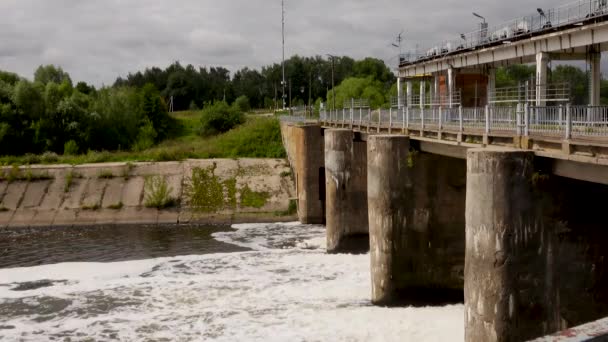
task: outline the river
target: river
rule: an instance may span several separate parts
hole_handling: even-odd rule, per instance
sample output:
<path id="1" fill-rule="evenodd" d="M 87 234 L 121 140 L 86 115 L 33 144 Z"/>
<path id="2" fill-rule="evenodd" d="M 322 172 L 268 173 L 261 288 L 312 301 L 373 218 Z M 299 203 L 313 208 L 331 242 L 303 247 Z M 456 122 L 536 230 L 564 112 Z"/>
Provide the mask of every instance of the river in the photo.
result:
<path id="1" fill-rule="evenodd" d="M 248 224 L 229 227 L 107 227 L 48 229 L 4 230 L 0 236 L 0 340 L 44 341 L 48 340 L 91 341 L 125 340 L 131 341 L 462 341 L 464 336 L 463 305 L 420 308 L 383 308 L 370 305 L 369 255 L 327 255 L 324 250 L 325 236 L 324 227 L 290 224 Z"/>

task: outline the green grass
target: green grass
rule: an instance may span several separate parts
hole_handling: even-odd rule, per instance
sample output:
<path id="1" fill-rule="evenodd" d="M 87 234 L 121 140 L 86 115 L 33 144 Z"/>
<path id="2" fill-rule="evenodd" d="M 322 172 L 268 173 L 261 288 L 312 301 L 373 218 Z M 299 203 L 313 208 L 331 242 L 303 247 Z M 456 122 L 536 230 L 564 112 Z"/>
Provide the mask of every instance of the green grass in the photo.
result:
<path id="1" fill-rule="evenodd" d="M 100 152 L 90 151 L 85 154 L 74 156 L 57 156 L 57 158 L 43 158 L 31 155 L 23 156 L 8 156 L 0 157 L 0 165 L 26 165 L 34 163 L 51 164 L 55 163 L 76 165 L 92 163 L 115 162 L 178 161 L 188 159 L 228 158 L 284 158 L 286 154 L 282 144 L 278 119 L 271 117 L 259 117 L 249 116 L 245 123 L 226 133 L 207 138 L 198 135 L 200 128 L 200 112 L 181 112 L 172 114 L 179 124 L 170 134 L 170 138 L 151 148 L 139 152 L 131 151 Z"/>

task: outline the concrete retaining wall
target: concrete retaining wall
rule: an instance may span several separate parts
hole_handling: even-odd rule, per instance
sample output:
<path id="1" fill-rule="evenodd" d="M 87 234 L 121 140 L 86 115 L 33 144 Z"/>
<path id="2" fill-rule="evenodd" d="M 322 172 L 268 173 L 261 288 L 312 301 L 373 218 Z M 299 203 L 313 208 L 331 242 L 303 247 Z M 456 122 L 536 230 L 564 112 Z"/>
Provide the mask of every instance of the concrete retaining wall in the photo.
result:
<path id="1" fill-rule="evenodd" d="M 63 165 L 22 167 L 18 170 L 8 167 L 0 169 L 4 176 L 0 183 L 0 227 L 11 227 L 102 224 L 155 223 L 163 224 L 197 222 L 214 223 L 287 221 L 295 219 L 294 215 L 289 215 L 290 198 L 296 195 L 288 163 L 279 159 L 241 159 L 237 160 L 190 160 L 182 162 L 142 163 L 115 163 L 72 166 Z M 176 203 L 167 209 L 160 210 L 145 207 L 150 194 L 150 189 L 145 187 L 146 179 L 152 177 L 163 179 Z M 194 169 L 201 169 L 204 180 L 197 187 L 199 200 L 195 203 L 191 202 L 192 178 Z"/>

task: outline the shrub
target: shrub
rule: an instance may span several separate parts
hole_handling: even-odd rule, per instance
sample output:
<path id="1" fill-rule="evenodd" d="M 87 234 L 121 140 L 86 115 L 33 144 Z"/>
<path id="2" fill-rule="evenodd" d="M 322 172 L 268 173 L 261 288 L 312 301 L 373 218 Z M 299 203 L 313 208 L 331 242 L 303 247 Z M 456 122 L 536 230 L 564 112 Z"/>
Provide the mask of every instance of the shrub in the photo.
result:
<path id="1" fill-rule="evenodd" d="M 55 163 L 59 160 L 59 156 L 56 153 L 48 151 L 44 153 L 43 153 L 40 158 L 43 163 Z"/>
<path id="2" fill-rule="evenodd" d="M 64 144 L 64 155 L 71 155 L 69 156 L 77 155 L 79 150 L 78 144 L 73 140 L 70 140 Z"/>
<path id="3" fill-rule="evenodd" d="M 166 179 L 163 176 L 157 175 L 155 176 L 149 176 L 145 178 L 145 182 L 144 186 L 146 194 L 144 205 L 148 208 L 154 208 L 161 209 L 170 207 L 176 205 L 176 200 L 171 197 L 170 194 L 172 190 L 168 184 Z"/>
<path id="4" fill-rule="evenodd" d="M 220 101 L 222 102 L 216 102 L 212 105 L 209 105 L 203 110 L 201 118 L 201 127 L 200 134 L 203 136 L 208 136 L 226 132 L 238 125 L 244 123 L 244 115 L 234 107 L 229 106 L 226 102 Z"/>
<path id="5" fill-rule="evenodd" d="M 136 140 L 133 146 L 133 151 L 142 151 L 150 148 L 154 145 L 155 139 L 157 136 L 156 130 L 154 128 L 153 124 L 150 120 L 146 118 L 143 125 L 140 129 Z"/>
<path id="6" fill-rule="evenodd" d="M 248 97 L 244 95 L 242 95 L 235 100 L 233 104 L 234 107 L 241 112 L 247 112 L 251 110 L 250 102 Z"/>

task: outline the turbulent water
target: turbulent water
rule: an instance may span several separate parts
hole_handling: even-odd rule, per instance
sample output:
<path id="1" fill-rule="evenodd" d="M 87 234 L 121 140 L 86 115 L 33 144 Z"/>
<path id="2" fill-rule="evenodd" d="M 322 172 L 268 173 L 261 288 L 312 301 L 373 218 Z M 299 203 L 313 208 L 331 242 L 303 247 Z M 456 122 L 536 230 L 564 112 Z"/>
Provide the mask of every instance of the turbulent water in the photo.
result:
<path id="1" fill-rule="evenodd" d="M 93 341 L 114 340 L 177 341 L 203 340 L 226 341 L 463 341 L 463 306 L 459 305 L 436 308 L 379 308 L 370 305 L 369 255 L 327 255 L 322 247 L 325 241 L 323 227 L 294 224 L 252 224 L 233 226 L 237 230 L 214 232 L 213 237 L 220 242 L 243 247 L 250 251 L 245 251 L 102 263 L 65 263 L 0 270 L 0 340 L 44 341 L 49 340 Z"/>

